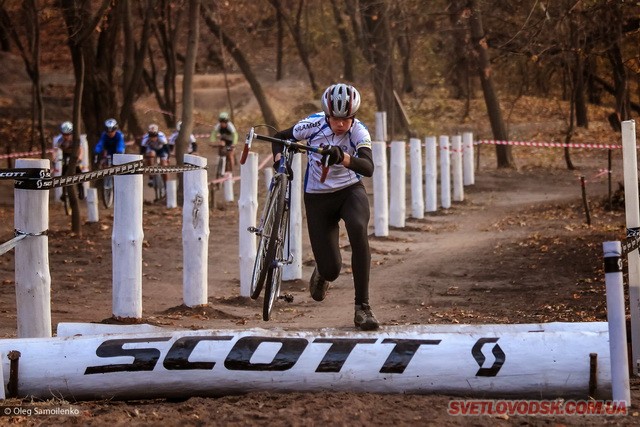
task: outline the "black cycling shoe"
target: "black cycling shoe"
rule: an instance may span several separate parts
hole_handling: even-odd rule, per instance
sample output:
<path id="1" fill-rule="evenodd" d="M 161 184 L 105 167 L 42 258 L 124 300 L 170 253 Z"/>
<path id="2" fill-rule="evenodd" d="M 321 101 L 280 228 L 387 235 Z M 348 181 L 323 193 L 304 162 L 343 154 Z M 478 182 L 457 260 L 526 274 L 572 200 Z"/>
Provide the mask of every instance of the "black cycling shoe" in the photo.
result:
<path id="1" fill-rule="evenodd" d="M 329 284 L 329 282 L 321 276 L 318 272 L 316 267 L 313 272 L 309 284 L 309 290 L 312 297 L 315 301 L 322 301 L 325 299 Z"/>
<path id="2" fill-rule="evenodd" d="M 355 307 L 354 323 L 356 327 L 364 331 L 375 330 L 379 328 L 379 323 L 373 313 L 369 304 L 362 304 Z"/>

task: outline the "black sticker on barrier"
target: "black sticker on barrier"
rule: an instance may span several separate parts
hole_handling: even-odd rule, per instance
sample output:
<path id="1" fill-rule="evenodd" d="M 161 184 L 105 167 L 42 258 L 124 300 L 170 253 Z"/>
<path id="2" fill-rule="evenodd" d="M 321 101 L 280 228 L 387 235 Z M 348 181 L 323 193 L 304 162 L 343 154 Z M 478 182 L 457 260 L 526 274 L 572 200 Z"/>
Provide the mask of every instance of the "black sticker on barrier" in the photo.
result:
<path id="1" fill-rule="evenodd" d="M 604 272 L 607 273 L 613 273 L 622 272 L 622 259 L 618 256 L 614 256 L 616 257 L 608 257 L 604 258 Z"/>
<path id="2" fill-rule="evenodd" d="M 99 374 L 119 372 L 152 371 L 160 358 L 161 351 L 153 347 L 124 349 L 125 344 L 136 343 L 146 343 L 167 341 L 171 338 L 166 338 L 151 338 L 129 339 L 117 339 L 104 341 L 96 350 L 96 356 L 103 358 L 110 358 L 115 357 L 119 358 L 123 356 L 133 357 L 133 363 L 122 363 L 98 366 L 91 366 L 87 367 L 84 374 Z"/>
<path id="3" fill-rule="evenodd" d="M 500 338 L 480 338 L 474 345 L 472 349 L 472 355 L 480 367 L 475 376 L 490 377 L 495 377 L 500 370 L 506 359 L 506 355 L 497 343 Z M 483 367 L 486 358 L 482 352 L 482 348 L 484 345 L 491 343 L 496 343 L 492 350 L 495 360 L 492 366 L 488 368 Z"/>
<path id="4" fill-rule="evenodd" d="M 12 179 L 16 180 L 23 179 L 45 179 L 51 177 L 51 173 L 49 169 L 33 168 L 20 168 L 16 169 L 0 169 L 0 179 Z"/>

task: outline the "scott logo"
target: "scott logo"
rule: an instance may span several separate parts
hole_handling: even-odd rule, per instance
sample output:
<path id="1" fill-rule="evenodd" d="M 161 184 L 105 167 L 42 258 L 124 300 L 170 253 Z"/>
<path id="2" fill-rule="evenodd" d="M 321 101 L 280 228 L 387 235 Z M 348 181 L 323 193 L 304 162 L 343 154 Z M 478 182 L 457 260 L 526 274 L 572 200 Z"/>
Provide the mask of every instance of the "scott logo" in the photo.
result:
<path id="1" fill-rule="evenodd" d="M 0 172 L 0 179 L 5 178 L 18 178 L 25 177 L 27 174 L 27 172 Z"/>
<path id="2" fill-rule="evenodd" d="M 209 360 L 193 360 L 192 354 L 200 342 L 220 343 L 226 347 L 236 337 L 229 335 L 218 336 L 183 336 L 176 339 L 172 344 L 161 361 L 163 350 L 153 345 L 154 342 L 169 342 L 173 337 L 118 339 L 107 340 L 101 343 L 96 350 L 96 356 L 103 358 L 115 358 L 122 360 L 123 355 L 134 360 L 130 362 L 86 367 L 84 375 L 120 372 L 153 371 L 160 360 L 165 370 L 212 370 L 219 362 L 229 371 L 285 371 L 293 368 L 300 359 L 306 360 L 303 364 L 317 373 L 337 373 L 341 371 L 348 358 L 357 346 L 388 344 L 389 354 L 379 367 L 375 369 L 382 374 L 403 374 L 405 370 L 420 348 L 426 346 L 439 346 L 441 339 L 419 339 L 385 338 L 380 341 L 376 338 L 356 338 L 326 337 L 309 340 L 301 337 L 290 337 L 243 336 L 236 341 L 223 359 L 216 357 L 219 361 Z M 260 357 L 253 358 L 260 346 L 265 343 L 278 344 L 278 349 L 266 360 Z M 500 362 L 496 361 L 490 372 L 486 372 L 481 369 L 476 376 L 496 376 L 504 360 L 504 353 L 500 351 L 502 358 Z M 484 358 L 480 350 L 484 344 L 494 338 L 480 338 L 473 347 L 472 354 L 478 353 Z M 325 351 L 321 359 L 309 355 L 320 351 Z M 145 347 L 129 348 L 135 343 L 144 343 Z M 202 357 L 211 356 L 201 350 L 197 353 Z M 481 366 L 485 362 L 475 358 Z M 324 346 L 318 348 L 318 343 Z"/>

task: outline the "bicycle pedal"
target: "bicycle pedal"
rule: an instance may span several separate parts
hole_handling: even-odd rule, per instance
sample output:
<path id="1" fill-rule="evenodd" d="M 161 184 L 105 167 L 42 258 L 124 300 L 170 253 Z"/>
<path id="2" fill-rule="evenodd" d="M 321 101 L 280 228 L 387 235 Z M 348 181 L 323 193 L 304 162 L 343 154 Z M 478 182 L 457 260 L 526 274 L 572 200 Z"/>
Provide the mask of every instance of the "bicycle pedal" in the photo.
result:
<path id="1" fill-rule="evenodd" d="M 294 300 L 294 296 L 291 294 L 284 294 L 278 296 L 278 299 L 281 299 L 288 303 L 292 303 Z"/>

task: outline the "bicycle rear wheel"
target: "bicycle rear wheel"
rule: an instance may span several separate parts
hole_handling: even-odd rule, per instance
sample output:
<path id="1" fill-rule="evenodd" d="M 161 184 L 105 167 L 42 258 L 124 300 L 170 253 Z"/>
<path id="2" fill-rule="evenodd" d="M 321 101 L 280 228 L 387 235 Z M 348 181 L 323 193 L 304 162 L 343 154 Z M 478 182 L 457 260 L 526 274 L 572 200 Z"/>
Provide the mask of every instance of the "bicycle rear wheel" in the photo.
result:
<path id="1" fill-rule="evenodd" d="M 113 183 L 114 185 L 113 177 L 107 176 L 102 180 L 100 185 L 101 189 L 100 190 L 101 197 L 104 207 L 108 209 L 112 207 L 114 198 L 113 189 Z"/>
<path id="2" fill-rule="evenodd" d="M 165 189 L 164 188 L 164 182 L 161 175 L 160 174 L 157 174 L 153 175 L 153 185 L 155 192 L 155 201 L 161 200 L 164 196 Z"/>
<path id="3" fill-rule="evenodd" d="M 283 259 L 283 253 L 285 237 L 288 232 L 286 228 L 288 211 L 285 201 L 286 195 L 286 176 L 280 175 L 280 187 L 281 191 L 278 192 L 275 204 L 275 220 L 268 246 L 265 262 L 268 272 L 265 288 L 263 306 L 263 320 L 268 321 L 274 303 L 278 296 L 281 282 L 281 271 L 282 267 L 278 265 L 279 261 Z"/>
<path id="4" fill-rule="evenodd" d="M 270 263 L 273 258 L 267 263 L 267 252 L 272 232 L 276 218 L 276 202 L 281 192 L 284 194 L 284 186 L 280 183 L 284 183 L 283 176 L 274 178 L 273 186 L 265 203 L 265 207 L 263 211 L 263 217 L 260 231 L 258 232 L 259 238 L 257 251 L 251 281 L 251 299 L 257 299 L 264 285 Z"/>
<path id="5" fill-rule="evenodd" d="M 68 190 L 66 187 L 62 187 L 62 198 L 64 209 L 66 215 L 69 216 L 72 214 L 72 209 L 68 194 L 69 194 Z"/>

